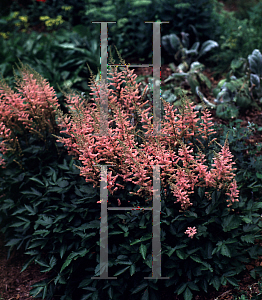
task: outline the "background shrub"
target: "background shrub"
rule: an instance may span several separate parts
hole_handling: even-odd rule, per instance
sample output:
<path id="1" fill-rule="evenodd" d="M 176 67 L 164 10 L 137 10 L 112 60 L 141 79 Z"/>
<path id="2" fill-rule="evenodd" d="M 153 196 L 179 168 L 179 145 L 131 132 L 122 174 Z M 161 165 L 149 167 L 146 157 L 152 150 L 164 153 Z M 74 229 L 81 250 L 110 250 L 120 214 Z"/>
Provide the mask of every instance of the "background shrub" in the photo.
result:
<path id="1" fill-rule="evenodd" d="M 188 0 L 183 2 L 171 0 L 166 1 L 152 0 L 146 1 L 121 1 L 115 2 L 109 1 L 105 2 L 97 1 L 91 1 L 86 6 L 86 15 L 89 19 L 89 22 L 94 21 L 117 21 L 117 24 L 109 24 L 108 27 L 109 44 L 115 44 L 123 58 L 135 56 L 141 58 L 141 60 L 147 60 L 152 57 L 152 44 L 153 32 L 151 24 L 145 24 L 144 21 L 169 21 L 169 24 L 161 24 L 161 36 L 171 33 L 178 33 L 188 30 L 190 24 L 194 26 L 199 33 L 199 38 L 201 42 L 213 38 L 216 31 L 216 17 L 213 13 L 213 5 L 211 1 L 202 0 L 194 1 Z M 101 24 L 92 24 L 100 29 Z"/>

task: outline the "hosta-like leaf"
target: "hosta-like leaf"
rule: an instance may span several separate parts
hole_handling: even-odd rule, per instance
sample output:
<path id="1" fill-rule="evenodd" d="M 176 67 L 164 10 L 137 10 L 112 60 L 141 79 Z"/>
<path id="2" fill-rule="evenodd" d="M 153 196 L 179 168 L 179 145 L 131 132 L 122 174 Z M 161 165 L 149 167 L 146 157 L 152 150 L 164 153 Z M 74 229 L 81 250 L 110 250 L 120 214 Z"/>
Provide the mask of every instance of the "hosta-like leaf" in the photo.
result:
<path id="1" fill-rule="evenodd" d="M 250 74 L 250 80 L 251 86 L 259 87 L 260 85 L 260 77 L 256 74 Z"/>
<path id="2" fill-rule="evenodd" d="M 252 54 L 248 56 L 249 66 L 250 69 L 252 73 L 257 74 L 260 78 L 262 75 L 262 56 L 259 50 L 258 49 L 254 49 L 256 50 L 253 50 Z"/>
<path id="3" fill-rule="evenodd" d="M 208 40 L 204 42 L 201 46 L 198 57 L 200 57 L 208 52 L 214 48 L 219 46 L 217 42 L 212 40 Z"/>
<path id="4" fill-rule="evenodd" d="M 181 42 L 177 35 L 175 34 L 169 34 L 171 35 L 166 35 L 162 37 L 162 40 L 161 45 L 163 45 L 164 49 L 171 55 L 175 55 L 178 50 L 179 50 L 181 43 Z"/>
<path id="5" fill-rule="evenodd" d="M 197 61 L 193 62 L 190 66 L 190 71 L 194 72 L 203 70 L 204 67 L 205 66 Z"/>
<path id="6" fill-rule="evenodd" d="M 196 51 L 196 55 L 198 50 L 198 49 L 200 45 L 200 42 L 195 42 L 192 46 L 190 50 L 195 50 Z"/>
<path id="7" fill-rule="evenodd" d="M 209 79 L 208 80 L 208 76 L 207 78 L 204 74 L 201 73 L 199 73 L 197 74 L 201 81 L 205 83 L 210 90 L 212 86 L 212 85 Z"/>

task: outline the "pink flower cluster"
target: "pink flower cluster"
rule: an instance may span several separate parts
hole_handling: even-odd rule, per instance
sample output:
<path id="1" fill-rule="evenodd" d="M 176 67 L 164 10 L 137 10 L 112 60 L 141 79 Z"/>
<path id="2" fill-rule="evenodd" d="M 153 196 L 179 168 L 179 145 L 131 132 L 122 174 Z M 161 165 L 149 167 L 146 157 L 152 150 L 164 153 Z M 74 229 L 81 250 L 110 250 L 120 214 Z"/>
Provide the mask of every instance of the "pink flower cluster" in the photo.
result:
<path id="1" fill-rule="evenodd" d="M 196 227 L 191 228 L 193 227 L 188 227 L 186 231 L 185 232 L 186 235 L 187 233 L 189 238 L 190 236 L 192 240 L 193 236 L 197 233 L 197 231 Z"/>
<path id="2" fill-rule="evenodd" d="M 14 92 L 3 80 L 0 83 L 0 136 L 1 140 L 0 145 L 0 152 L 4 154 L 9 151 L 16 152 L 17 150 L 21 152 L 18 136 L 24 134 L 28 131 L 37 135 L 40 139 L 45 140 L 47 132 L 55 133 L 58 128 L 55 119 L 55 108 L 59 108 L 58 100 L 52 87 L 50 87 L 49 83 L 38 74 L 32 70 L 22 65 L 22 69 L 19 69 L 21 77 L 16 83 L 18 92 Z M 0 160 L 0 165 L 4 165 L 5 163 L 2 157 Z"/>
<path id="3" fill-rule="evenodd" d="M 161 133 L 165 136 L 159 136 L 146 135 L 152 133 L 153 119 L 151 108 L 142 109 L 149 101 L 142 103 L 134 73 L 127 66 L 124 71 L 119 72 L 115 67 L 110 74 L 108 86 L 101 82 L 96 83 L 93 76 L 93 85 L 91 85 L 93 100 L 96 104 L 85 102 L 77 95 L 68 95 L 66 100 L 71 110 L 72 117 L 65 116 L 58 110 L 58 121 L 63 133 L 69 134 L 69 138 L 57 138 L 66 145 L 70 154 L 77 155 L 84 165 L 80 169 L 87 182 L 93 182 L 95 188 L 98 184 L 101 170 L 98 164 L 109 164 L 108 183 L 108 188 L 111 193 L 124 186 L 115 181 L 121 176 L 123 181 L 136 183 L 140 188 L 137 193 L 132 193 L 140 196 L 153 195 L 152 187 L 153 165 L 161 165 L 162 169 L 161 178 L 161 186 L 170 186 L 177 202 L 181 204 L 181 209 L 186 209 L 191 206 L 190 197 L 196 186 L 203 186 L 220 190 L 225 190 L 229 207 L 234 201 L 238 201 L 238 192 L 235 179 L 232 156 L 226 142 L 220 152 L 215 154 L 214 161 L 211 168 L 207 167 L 205 156 L 201 151 L 193 154 L 193 137 L 200 147 L 204 149 L 217 139 L 211 138 L 215 132 L 211 118 L 211 114 L 205 108 L 199 117 L 193 109 L 193 104 L 186 99 L 180 112 L 162 99 L 165 112 L 161 125 Z M 100 105 L 101 101 L 100 94 L 105 91 L 107 86 L 108 107 L 108 136 L 99 136 Z M 140 122 L 145 132 L 135 130 Z M 138 145 L 136 138 L 139 134 L 143 141 Z M 206 146 L 202 144 L 201 139 L 207 142 Z M 206 196 L 210 197 L 207 191 Z M 115 86 L 113 90 L 110 86 Z"/>

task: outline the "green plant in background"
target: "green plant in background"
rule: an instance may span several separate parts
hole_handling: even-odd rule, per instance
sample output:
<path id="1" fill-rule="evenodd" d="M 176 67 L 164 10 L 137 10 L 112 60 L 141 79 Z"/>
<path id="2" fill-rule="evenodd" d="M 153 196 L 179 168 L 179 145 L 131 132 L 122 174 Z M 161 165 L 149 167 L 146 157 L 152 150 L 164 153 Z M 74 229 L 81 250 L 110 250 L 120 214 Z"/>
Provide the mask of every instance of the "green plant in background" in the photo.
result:
<path id="1" fill-rule="evenodd" d="M 64 29 L 48 34 L 33 32 L 30 35 L 25 33 L 15 34 L 10 35 L 9 40 L 0 39 L 0 43 L 1 47 L 0 70 L 2 74 L 7 81 L 9 85 L 13 86 L 13 66 L 20 61 L 27 63 L 44 77 L 47 78 L 58 93 L 60 104 L 64 107 L 61 90 L 76 89 L 81 92 L 88 92 L 89 89 L 87 79 L 90 73 L 87 66 L 87 62 L 90 67 L 95 73 L 99 73 L 100 62 L 99 33 L 94 31 L 90 32 L 85 26 L 79 25 L 71 31 Z"/>
<path id="2" fill-rule="evenodd" d="M 32 27 L 39 27 L 41 22 L 39 18 L 42 16 L 48 16 L 50 21 L 46 23 L 48 24 L 55 23 L 60 25 L 62 20 L 67 23 L 68 22 L 73 26 L 83 23 L 84 10 L 85 0 L 80 0 L 76 2 L 72 0 L 64 0 L 56 1 L 50 0 L 45 2 L 35 1 L 30 1 L 26 3 L 18 3 L 21 1 L 12 1 L 10 7 L 10 11 L 20 11 L 21 14 L 25 14 L 29 16 L 29 21 Z"/>
<path id="3" fill-rule="evenodd" d="M 226 78 L 221 80 L 213 91 L 214 97 L 215 95 L 214 103 L 208 102 L 198 87 L 197 92 L 198 96 L 210 107 L 215 108 L 217 116 L 224 119 L 237 118 L 239 110 L 247 109 L 253 106 L 260 109 L 259 103 L 261 105 L 262 88 L 260 82 L 262 74 L 262 56 L 259 50 L 255 49 L 248 57 L 248 62 L 242 58 L 233 60 L 231 63 L 231 69 Z M 234 74 L 241 76 L 239 79 Z"/>
<path id="4" fill-rule="evenodd" d="M 204 69 L 204 65 L 196 61 L 197 62 L 193 62 L 190 66 L 190 69 L 186 72 L 180 72 L 171 74 L 164 82 L 166 83 L 172 81 L 178 82 L 185 81 L 185 83 L 189 85 L 193 94 L 197 93 L 196 92 L 196 89 L 202 85 L 207 86 L 210 90 L 211 86 L 211 82 L 210 81 L 202 72 Z M 170 64 L 171 69 L 175 72 L 177 72 L 179 68 L 175 68 L 173 64 Z"/>
<path id="5" fill-rule="evenodd" d="M 86 6 L 86 16 L 90 21 L 103 21 L 118 22 L 115 24 L 108 24 L 109 43 L 114 44 L 120 51 L 122 57 L 130 57 L 135 56 L 141 58 L 141 60 L 151 58 L 152 56 L 152 37 L 153 35 L 152 24 L 145 24 L 144 21 L 168 21 L 169 24 L 161 24 L 161 35 L 165 35 L 171 32 L 180 32 L 186 30 L 190 24 L 194 24 L 199 33 L 199 37 L 200 41 L 206 40 L 213 37 L 216 30 L 216 16 L 213 15 L 213 5 L 210 1 L 202 0 L 195 1 L 191 0 L 184 1 L 184 3 L 176 0 L 168 0 L 164 2 L 159 0 L 135 1 L 106 1 L 92 0 Z"/>
<path id="6" fill-rule="evenodd" d="M 185 32 L 181 32 L 181 39 L 175 34 L 166 35 L 162 37 L 162 41 L 161 43 L 166 51 L 175 58 L 175 60 L 180 62 L 177 68 L 179 72 L 185 72 L 189 70 L 191 63 L 199 60 L 199 58 L 214 48 L 219 46 L 218 43 L 212 40 L 208 40 L 203 43 L 199 50 L 200 44 L 197 37 L 197 32 L 194 26 L 190 26 L 194 31 L 196 38 L 196 43 L 195 41 L 189 50 L 189 34 Z"/>
<path id="7" fill-rule="evenodd" d="M 261 131 L 262 129 L 251 123 L 246 127 L 242 127 L 240 126 L 243 121 L 239 119 L 236 120 L 232 121 L 231 120 L 228 126 L 222 124 L 218 125 L 216 129 L 219 133 L 219 137 L 218 142 L 223 144 L 227 139 L 229 143 L 230 149 L 235 158 L 236 166 L 238 170 L 236 174 L 237 181 L 240 189 L 240 194 L 246 195 L 250 198 L 258 200 L 261 199 L 262 176 L 261 172 L 262 166 L 262 156 L 255 155 L 261 150 L 261 144 L 253 145 L 248 144 L 248 141 L 252 135 L 255 130 Z"/>
<path id="8" fill-rule="evenodd" d="M 250 71 L 250 86 L 251 84 L 250 90 L 253 100 L 258 99 L 260 104 L 261 102 L 262 104 L 262 87 L 261 83 L 262 75 L 262 56 L 259 50 L 255 49 L 252 53 L 252 54 L 248 56 L 249 67 Z"/>
<path id="9" fill-rule="evenodd" d="M 192 94 L 196 94 L 196 88 L 202 86 L 207 86 L 207 88 L 211 89 L 211 83 L 209 80 L 202 72 L 205 66 L 197 61 L 199 59 L 210 51 L 214 48 L 218 47 L 217 41 L 209 40 L 204 42 L 201 46 L 199 41 L 194 42 L 190 49 L 188 49 L 189 45 L 189 33 L 181 32 L 182 40 L 176 34 L 172 34 L 168 35 L 162 37 L 162 43 L 163 47 L 166 51 L 170 55 L 174 56 L 174 58 L 178 63 L 178 67 L 173 63 L 169 64 L 169 66 L 173 72 L 164 82 L 167 83 L 172 81 L 172 83 L 165 87 L 162 96 L 166 101 L 175 103 L 173 105 L 181 105 L 181 100 L 176 101 L 177 97 L 174 97 L 175 88 L 178 84 L 182 85 L 184 83 L 190 86 Z M 192 26 L 196 36 L 197 38 L 197 33 L 195 28 Z"/>
<path id="10" fill-rule="evenodd" d="M 3 16 L 0 20 L 0 26 L 1 36 L 5 38 L 6 39 L 8 39 L 10 35 L 10 32 L 16 32 L 20 31 L 22 32 L 26 32 L 29 26 L 28 17 L 27 15 L 22 15 L 18 12 L 20 11 L 15 11 L 6 16 Z"/>
<path id="11" fill-rule="evenodd" d="M 225 0 L 224 3 L 228 5 L 237 5 L 237 10 L 235 13 L 236 17 L 239 19 L 248 19 L 249 15 L 249 11 L 259 3 L 261 3 L 260 0 L 253 0 L 249 1 L 241 0 L 236 1 L 230 0 Z"/>
<path id="12" fill-rule="evenodd" d="M 182 105 L 181 104 L 181 99 L 182 99 L 187 95 L 190 99 L 191 92 L 188 90 L 186 90 L 179 86 L 175 86 L 174 84 L 171 84 L 164 87 L 161 87 L 161 96 L 166 102 L 171 103 L 176 106 Z M 144 95 L 143 98 L 145 101 L 148 100 L 150 101 L 151 105 L 153 105 L 153 94 L 154 80 L 152 76 L 138 76 L 136 80 L 140 85 L 139 87 L 140 93 L 140 95 Z M 160 84 L 160 81 L 156 81 L 155 84 Z M 147 83 L 146 81 L 147 78 Z"/>
<path id="13" fill-rule="evenodd" d="M 232 60 L 247 56 L 255 49 L 262 49 L 262 41 L 261 37 L 258 33 L 260 30 L 260 23 L 262 8 L 262 3 L 259 1 L 255 6 L 253 1 L 249 1 L 245 4 L 250 6 L 246 13 L 248 14 L 248 18 L 244 19 L 239 19 L 235 12 L 224 11 L 222 3 L 213 0 L 214 6 L 214 12 L 217 16 L 219 21 L 217 26 L 221 30 L 219 35 L 214 39 L 219 42 L 220 48 L 209 58 L 207 58 L 209 65 L 213 68 L 217 75 L 228 71 Z M 238 0 L 237 5 L 242 5 Z"/>

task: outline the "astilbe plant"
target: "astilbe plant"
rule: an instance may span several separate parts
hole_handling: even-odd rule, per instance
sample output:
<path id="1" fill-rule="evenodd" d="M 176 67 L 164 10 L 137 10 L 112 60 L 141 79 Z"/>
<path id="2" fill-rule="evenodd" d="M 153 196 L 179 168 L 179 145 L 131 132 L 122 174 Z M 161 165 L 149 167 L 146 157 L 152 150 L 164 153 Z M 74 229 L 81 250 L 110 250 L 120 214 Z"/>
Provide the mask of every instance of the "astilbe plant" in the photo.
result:
<path id="1" fill-rule="evenodd" d="M 173 293 L 184 295 L 184 300 L 192 300 L 194 290 L 207 292 L 209 285 L 217 289 L 228 282 L 237 286 L 237 276 L 246 269 L 244 264 L 262 254 L 261 246 L 255 245 L 255 239 L 261 239 L 261 213 L 262 203 L 238 195 L 233 159 L 227 139 L 217 142 L 210 113 L 205 109 L 198 113 L 193 110 L 193 104 L 184 98 L 181 109 L 175 109 L 161 99 L 165 108 L 160 136 L 146 135 L 153 132 L 151 106 L 139 96 L 134 74 L 128 68 L 120 73 L 116 68 L 110 73 L 108 88 L 109 124 L 109 136 L 100 136 L 100 92 L 104 92 L 104 83 L 92 81 L 93 98 L 84 102 L 78 94 L 68 95 L 67 101 L 71 115 L 64 115 L 58 107 L 55 95 L 47 82 L 26 71 L 18 85 L 18 94 L 6 86 L 2 88 L 2 133 L 8 147 L 18 149 L 20 144 L 24 155 L 21 159 L 23 166 L 33 166 L 24 172 L 10 163 L 6 170 L 1 170 L 0 189 L 4 194 L 0 202 L 0 221 L 10 247 L 25 245 L 26 254 L 32 256 L 24 269 L 34 260 L 42 267 L 42 272 L 50 272 L 50 278 L 36 284 L 32 294 L 51 300 L 55 292 L 62 299 L 147 299 L 160 299 L 161 290 L 172 286 Z M 100 224 L 99 190 L 100 170 L 98 164 L 109 164 L 111 169 L 107 178 L 111 204 L 120 207 L 129 203 L 130 207 L 145 204 L 150 205 L 152 193 L 152 181 L 153 165 L 161 165 L 161 234 L 162 276 L 168 276 L 168 280 L 150 281 L 143 278 L 152 274 L 152 255 L 150 251 L 152 240 L 152 212 L 132 210 L 124 213 L 114 212 L 108 213 L 108 263 L 109 275 L 118 276 L 118 280 L 95 280 L 90 277 L 99 275 L 100 269 L 99 256 L 100 246 L 99 242 Z M 69 153 L 77 157 L 75 164 L 80 170 L 73 168 L 73 156 L 59 157 L 54 152 L 54 147 L 46 151 L 39 150 L 40 139 L 45 139 L 45 133 L 65 145 Z M 252 270 L 252 276 L 262 272 L 259 268 Z M 19 144 L 12 144 L 11 138 L 19 140 Z M 47 103 L 40 101 L 45 93 Z M 12 119 L 7 116 L 4 111 L 9 111 Z M 41 104 L 45 111 L 39 110 Z M 12 161 L 11 155 L 7 160 Z M 60 126 L 61 131 L 56 133 Z M 29 145 L 27 149 L 26 138 Z"/>
<path id="2" fill-rule="evenodd" d="M 40 140 L 46 142 L 47 135 L 51 133 L 57 133 L 58 128 L 55 119 L 55 112 L 54 107 L 59 108 L 58 100 L 54 90 L 45 79 L 29 67 L 22 64 L 19 69 L 20 77 L 16 77 L 17 92 L 13 91 L 5 82 L 3 78 L 0 83 L 0 136 L 1 140 L 0 147 L 0 152 L 4 154 L 11 153 L 23 153 L 19 141 L 19 137 L 23 136 L 26 139 L 28 132 L 35 136 Z M 2 157 L 0 163 L 5 168 L 5 162 Z"/>
<path id="3" fill-rule="evenodd" d="M 121 176 L 124 182 L 131 182 L 141 187 L 136 193 L 130 192 L 139 196 L 146 196 L 153 197 L 152 182 L 153 165 L 161 165 L 163 171 L 161 175 L 161 186 L 165 187 L 165 194 L 167 186 L 171 187 L 173 194 L 183 210 L 191 206 L 190 197 L 196 186 L 206 186 L 211 190 L 225 190 L 225 198 L 230 207 L 234 201 L 238 201 L 238 192 L 235 179 L 232 156 L 226 142 L 220 152 L 214 154 L 214 162 L 211 167 L 205 164 L 205 155 L 200 151 L 200 147 L 205 150 L 215 142 L 213 124 L 208 111 L 204 109 L 199 117 L 193 109 L 193 104 L 186 99 L 183 101 L 183 105 L 180 111 L 161 99 L 165 108 L 164 122 L 162 122 L 161 132 L 162 136 L 147 135 L 153 133 L 153 116 L 149 112 L 151 107 L 141 110 L 148 102 L 141 103 L 141 96 L 138 95 L 139 87 L 135 80 L 136 76 L 128 67 L 119 73 L 116 67 L 109 73 L 111 82 L 107 84 L 108 106 L 110 110 L 108 124 L 114 124 L 108 127 L 108 136 L 99 136 L 100 124 L 100 112 L 101 96 L 105 89 L 105 84 L 101 82 L 95 82 L 94 77 L 91 85 L 93 100 L 96 104 L 82 101 L 79 95 L 68 95 L 66 100 L 71 110 L 72 118 L 63 115 L 61 110 L 57 110 L 59 125 L 69 137 L 65 138 L 59 137 L 58 140 L 67 146 L 70 154 L 78 155 L 83 165 L 80 169 L 87 182 L 93 182 L 95 188 L 98 184 L 100 176 L 100 170 L 98 164 L 109 164 L 114 166 L 107 176 L 109 190 L 112 194 L 120 188 L 125 188 L 116 181 Z M 139 113 L 141 117 L 140 121 L 146 132 L 136 130 Z M 136 139 L 137 135 L 144 141 L 139 144 Z M 133 126 L 134 122 L 134 116 L 136 120 L 136 126 Z"/>

